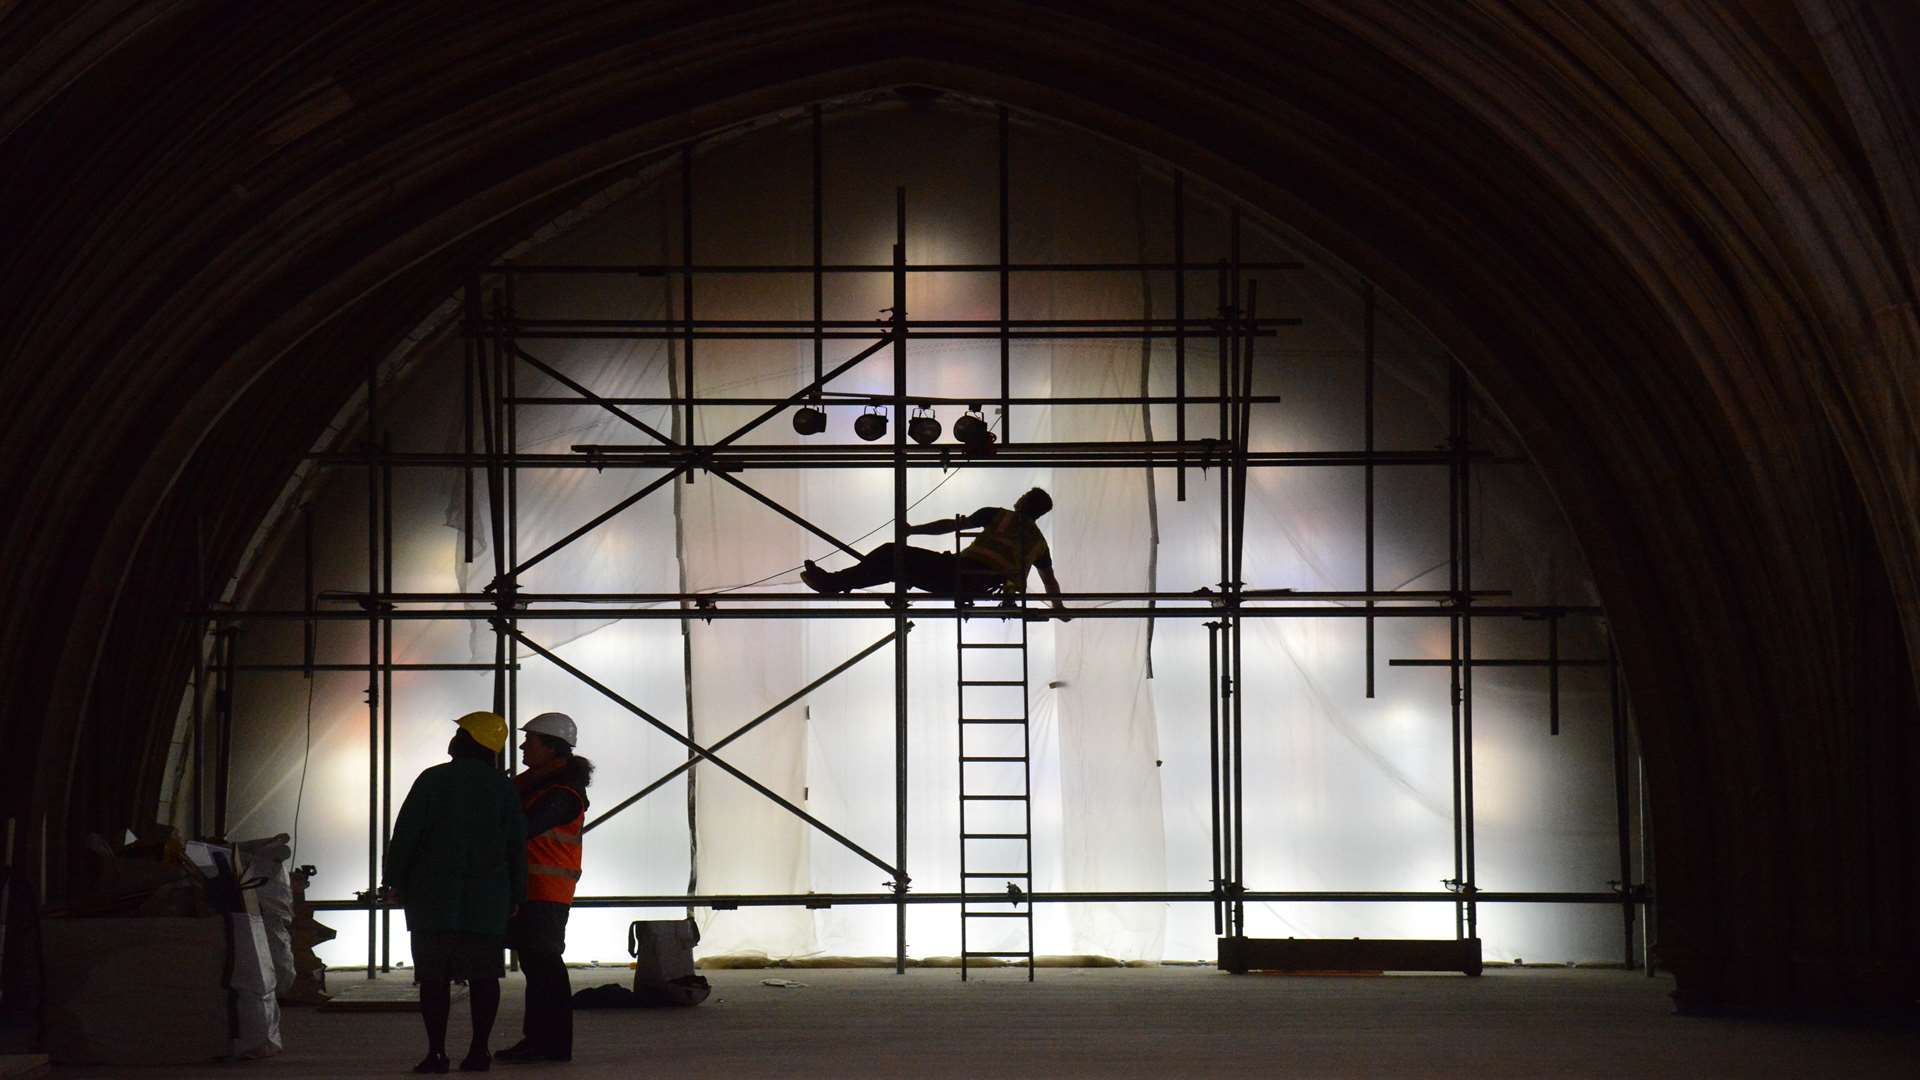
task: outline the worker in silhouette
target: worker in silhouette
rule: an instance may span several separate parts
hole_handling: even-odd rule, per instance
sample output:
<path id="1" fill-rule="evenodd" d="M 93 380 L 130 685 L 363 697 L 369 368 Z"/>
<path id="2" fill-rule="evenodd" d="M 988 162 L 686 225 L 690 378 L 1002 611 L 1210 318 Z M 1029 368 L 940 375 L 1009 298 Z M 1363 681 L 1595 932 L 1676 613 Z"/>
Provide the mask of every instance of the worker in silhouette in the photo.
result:
<path id="1" fill-rule="evenodd" d="M 981 531 L 965 549 L 956 554 L 906 545 L 898 548 L 905 585 L 934 595 L 966 601 L 990 595 L 1012 596 L 1024 593 L 1030 572 L 1037 569 L 1055 610 L 1065 611 L 1048 546 L 1036 522 L 1053 508 L 1049 493 L 1036 487 L 1021 495 L 1012 509 L 985 506 L 967 515 L 906 527 L 907 535 L 944 535 L 971 528 Z M 830 594 L 894 582 L 896 544 L 878 546 L 846 570 L 824 571 L 808 559 L 800 577 L 815 592 Z"/>
<path id="2" fill-rule="evenodd" d="M 404 905 L 429 1047 L 415 1073 L 447 1073 L 450 1064 L 445 1052 L 452 979 L 464 979 L 469 986 L 472 1021 L 471 1048 L 460 1066 L 463 1071 L 485 1071 L 492 1061 L 487 1044 L 499 1007 L 505 938 L 510 914 L 526 899 L 527 841 L 519 796 L 496 762 L 508 739 L 508 724 L 498 713 L 476 712 L 460 717 L 448 748 L 449 761 L 427 769 L 415 780 L 395 818 L 385 866 L 384 900 Z"/>
<path id="3" fill-rule="evenodd" d="M 593 764 L 575 751 L 579 738 L 575 722 L 564 712 L 544 712 L 521 726 L 524 770 L 513 780 L 524 812 L 528 874 L 527 900 L 509 923 L 508 942 L 517 953 L 527 984 L 522 1040 L 496 1056 L 504 1062 L 570 1061 L 573 1044 L 571 987 L 563 956 L 568 918 L 583 864 L 583 836 Z"/>

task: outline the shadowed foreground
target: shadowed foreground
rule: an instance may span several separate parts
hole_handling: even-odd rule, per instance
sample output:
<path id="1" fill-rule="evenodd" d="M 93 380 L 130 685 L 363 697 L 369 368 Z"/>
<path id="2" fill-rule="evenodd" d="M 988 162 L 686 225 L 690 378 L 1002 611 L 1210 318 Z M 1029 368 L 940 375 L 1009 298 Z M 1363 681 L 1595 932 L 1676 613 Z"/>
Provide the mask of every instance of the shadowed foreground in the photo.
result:
<path id="1" fill-rule="evenodd" d="M 1173 1075 L 1466 1075 L 1908 1076 L 1920 1053 L 1920 1031 L 1751 1020 L 1708 1020 L 1675 1016 L 1670 1007 L 1671 980 L 1613 971 L 1495 970 L 1482 977 L 1233 977 L 1205 967 L 1043 970 L 1033 985 L 1014 972 L 990 972 L 963 986 L 951 970 L 915 969 L 902 978 L 881 970 L 726 970 L 707 972 L 715 994 L 698 1009 L 580 1012 L 572 1066 L 495 1066 L 510 1075 L 621 1077 L 650 1073 L 678 1076 L 1042 1076 L 1161 1077 Z M 419 1021 L 412 1014 L 324 1014 L 303 1008 L 284 1015 L 287 1052 L 275 1059 L 222 1066 L 133 1070 L 144 1078 L 216 1075 L 291 1078 L 402 1075 L 423 1052 Z M 495 1049 L 517 1038 L 525 985 L 517 974 L 506 981 Z M 620 979 L 620 969 L 574 970 L 575 988 Z M 456 1002 L 449 1045 L 466 1041 L 464 1004 Z M 129 1070 L 66 1068 L 58 1077 L 126 1076 Z M 763 978 L 788 978 L 804 988 L 768 988 Z"/>

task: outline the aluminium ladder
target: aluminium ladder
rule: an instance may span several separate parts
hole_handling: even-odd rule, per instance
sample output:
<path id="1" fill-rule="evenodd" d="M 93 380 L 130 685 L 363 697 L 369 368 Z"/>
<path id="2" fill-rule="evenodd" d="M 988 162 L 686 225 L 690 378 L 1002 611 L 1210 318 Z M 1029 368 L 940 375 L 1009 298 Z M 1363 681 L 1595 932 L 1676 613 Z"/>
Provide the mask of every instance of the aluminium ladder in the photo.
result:
<path id="1" fill-rule="evenodd" d="M 1027 895 L 1033 888 L 1027 625 L 1024 599 L 1011 598 L 997 606 L 956 620 L 961 921 L 961 978 L 967 980 L 970 961 L 1025 959 L 1028 981 L 1034 978 L 1032 905 Z M 1008 949 L 1003 937 L 992 950 L 971 948 L 969 929 L 989 921 L 997 926 L 1017 925 L 1024 934 L 1024 950 Z M 1018 715 L 981 715 L 980 698 L 1005 697 L 1018 687 Z M 977 621 L 1000 626 L 1002 640 L 968 639 L 968 624 Z M 970 751 L 969 733 L 975 748 L 986 742 L 994 754 Z M 1009 807 L 1018 807 L 1018 829 L 1009 822 Z M 1017 727 L 1019 737 L 1017 754 L 1008 733 Z M 986 869 L 975 869 L 969 851 L 975 852 Z M 984 817 L 994 822 L 975 831 L 973 823 Z M 1011 677 L 1012 657 L 1018 656 L 1018 678 Z M 959 598 L 956 582 L 956 606 L 970 606 Z M 1012 713 L 1010 707 L 986 712 Z M 961 532 L 957 540 L 977 533 Z"/>

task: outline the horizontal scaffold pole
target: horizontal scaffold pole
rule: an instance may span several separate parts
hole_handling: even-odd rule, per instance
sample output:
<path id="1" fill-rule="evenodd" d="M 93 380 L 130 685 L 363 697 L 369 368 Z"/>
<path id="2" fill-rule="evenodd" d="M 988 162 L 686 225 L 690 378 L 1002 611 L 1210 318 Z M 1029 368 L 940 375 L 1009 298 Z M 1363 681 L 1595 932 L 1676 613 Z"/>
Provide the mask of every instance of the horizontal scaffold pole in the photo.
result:
<path id="1" fill-rule="evenodd" d="M 888 893 L 719 894 L 692 895 L 575 897 L 573 906 L 587 908 L 702 908 L 722 910 L 743 907 L 804 907 L 822 909 L 837 906 L 874 906 L 900 903 L 990 906 L 1013 903 L 1010 897 L 946 892 Z M 1254 903 L 1458 903 L 1462 895 L 1450 891 L 1366 892 L 1282 892 L 1249 890 L 1235 893 L 1196 891 L 1029 892 L 1020 894 L 1019 903 L 1210 903 L 1231 899 Z M 1624 896 L 1617 892 L 1476 892 L 1472 898 L 1479 903 L 1551 904 L 1621 904 Z M 363 910 L 368 906 L 365 900 L 319 900 L 309 902 L 315 910 Z M 1625 902 L 1646 903 L 1653 899 L 1650 891 L 1639 890 Z"/>
<path id="2" fill-rule="evenodd" d="M 1121 396 L 995 397 L 985 395 L 963 396 L 911 395 L 910 401 L 914 406 L 998 404 L 1032 406 L 1076 406 L 1093 405 L 1138 407 L 1144 405 L 1193 405 L 1216 404 L 1226 399 L 1209 396 L 1189 396 L 1153 395 L 1125 397 Z M 787 400 L 782 397 L 697 397 L 675 396 L 625 397 L 596 396 L 594 402 L 620 406 L 697 406 L 738 407 L 782 404 Z M 890 404 L 894 396 L 887 393 L 866 393 L 850 391 L 824 391 L 809 405 L 861 407 Z M 587 403 L 578 397 L 544 396 L 517 396 L 506 401 L 512 405 L 577 407 Z M 1278 404 L 1284 399 L 1278 395 L 1261 395 L 1248 399 L 1255 404 Z"/>
<path id="3" fill-rule="evenodd" d="M 1245 604 L 1231 608 L 1211 605 L 1190 607 L 1156 606 L 1069 608 L 1063 614 L 1029 610 L 1006 612 L 991 608 L 909 607 L 915 618 L 1018 619 L 1040 622 L 1056 619 L 1218 618 L 1225 614 L 1238 618 L 1452 618 L 1469 611 L 1476 618 L 1538 619 L 1538 607 L 1429 605 L 1402 607 L 1355 607 Z M 892 610 L 865 608 L 696 607 L 688 609 L 661 607 L 515 609 L 511 616 L 518 620 L 570 620 L 603 621 L 639 619 L 686 620 L 893 619 Z M 370 616 L 358 611 L 224 610 L 188 612 L 184 618 L 236 622 L 249 619 L 268 621 L 363 621 Z M 498 607 L 487 610 L 466 609 L 396 610 L 379 613 L 377 619 L 398 621 L 487 620 L 499 617 Z M 1560 607 L 1568 615 L 1599 615 L 1601 610 Z"/>
<path id="4" fill-rule="evenodd" d="M 869 334 L 881 327 L 893 327 L 892 321 L 856 320 L 680 319 L 517 318 L 484 320 L 468 325 L 479 333 L 517 333 L 523 328 L 549 329 L 572 328 L 614 329 L 737 330 L 793 330 L 797 338 L 812 339 L 814 328 L 864 330 Z M 910 319 L 903 322 L 909 333 L 917 335 L 928 329 L 994 329 L 1004 326 L 1017 330 L 1046 329 L 1114 329 L 1125 330 L 1202 328 L 1216 333 L 1221 323 L 1217 318 L 1056 319 L 1002 320 L 976 319 Z M 1298 325 L 1301 319 L 1290 317 L 1239 320 L 1240 326 L 1283 327 Z"/>
<path id="5" fill-rule="evenodd" d="M 396 468 L 479 468 L 494 462 L 511 469 L 627 469 L 735 471 L 749 469 L 896 468 L 889 456 L 856 444 L 751 446 L 720 450 L 707 447 L 688 447 L 678 450 L 620 445 L 583 444 L 574 454 L 525 453 L 494 456 L 448 452 L 399 452 L 379 458 L 381 463 Z M 1057 468 L 1127 468 L 1192 466 L 1216 467 L 1225 463 L 1227 450 L 1205 441 L 1185 444 L 1167 443 L 1120 445 L 1107 449 L 1020 444 L 986 453 L 968 453 L 961 445 L 909 447 L 904 468 L 1030 468 L 1042 465 Z M 1256 451 L 1246 454 L 1247 468 L 1392 466 L 1446 467 L 1448 455 L 1441 451 Z M 321 465 L 366 468 L 368 459 L 365 454 L 317 451 L 306 459 Z M 1480 455 L 1480 460 L 1494 464 L 1521 464 L 1526 459 Z"/>
<path id="6" fill-rule="evenodd" d="M 854 273 L 891 274 L 898 270 L 908 273 L 990 273 L 1119 272 L 1123 273 L 1180 271 L 1214 273 L 1218 263 L 1134 262 L 996 263 L 936 263 L 895 265 L 891 263 L 812 264 L 495 264 L 484 268 L 487 273 L 506 275 L 564 274 L 569 275 L 662 276 L 712 274 L 831 274 Z M 1243 270 L 1301 270 L 1305 264 L 1296 260 L 1240 263 Z"/>
<path id="7" fill-rule="evenodd" d="M 525 340 L 729 340 L 762 341 L 863 340 L 872 336 L 869 331 L 824 331 L 820 333 L 791 331 L 752 331 L 596 330 L 591 329 L 567 330 L 524 329 L 512 331 L 514 337 Z M 910 336 L 917 340 L 963 341 L 974 340 L 998 342 L 1006 338 L 1020 341 L 1177 339 L 1181 338 L 1212 339 L 1215 331 L 1200 329 L 1191 330 L 1169 329 L 1165 330 L 1040 330 L 1013 332 L 1004 335 L 997 331 L 919 331 Z M 1257 331 L 1255 336 L 1268 335 L 1273 331 Z"/>
<path id="8" fill-rule="evenodd" d="M 890 593 L 815 594 L 808 592 L 754 592 L 718 590 L 683 593 L 521 591 L 515 594 L 519 603 L 600 603 L 757 602 L 780 603 L 792 602 L 843 603 L 852 601 L 891 602 Z M 1260 589 L 1243 591 L 1242 597 L 1281 600 L 1353 601 L 1360 600 L 1416 602 L 1452 601 L 1457 594 L 1443 590 L 1400 590 L 1396 591 Z M 377 604 L 455 603 L 496 604 L 496 597 L 487 592 L 399 592 L 367 594 L 363 592 L 334 590 L 317 593 L 316 600 L 326 603 Z M 1058 593 L 1058 598 L 1065 602 L 1135 600 L 1180 600 L 1205 603 L 1221 597 L 1209 588 L 1189 591 L 1083 591 Z M 1511 596 L 1510 590 L 1475 590 L 1465 595 L 1478 599 Z M 1006 610 L 992 601 L 967 609 L 978 612 L 1000 613 Z"/>

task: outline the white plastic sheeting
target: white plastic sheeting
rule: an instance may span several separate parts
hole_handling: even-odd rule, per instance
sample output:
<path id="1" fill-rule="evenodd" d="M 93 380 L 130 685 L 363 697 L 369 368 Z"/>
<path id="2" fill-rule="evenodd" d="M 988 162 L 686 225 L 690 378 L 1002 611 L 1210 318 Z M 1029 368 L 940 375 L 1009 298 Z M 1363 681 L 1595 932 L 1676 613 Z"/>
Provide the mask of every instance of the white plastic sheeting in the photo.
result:
<path id="1" fill-rule="evenodd" d="M 1361 621 L 1251 619 L 1245 626 L 1246 883 L 1250 889 L 1435 890 L 1454 868 L 1447 670 L 1387 666 L 1387 658 L 1447 655 L 1444 620 L 1378 622 L 1378 697 L 1365 699 Z M 1034 887 L 1040 890 L 1206 890 L 1213 873 L 1208 843 L 1207 632 L 1197 620 L 1079 620 L 1031 628 Z M 1475 748 L 1479 883 L 1483 889 L 1602 889 L 1617 873 L 1606 687 L 1591 669 L 1563 673 L 1562 736 L 1548 737 L 1544 671 L 1476 671 Z M 892 629 L 880 619 L 793 621 L 587 621 L 522 623 L 526 632 L 668 724 L 709 745 Z M 908 253 L 917 262 L 997 259 L 994 116 L 968 106 L 867 105 L 827 113 L 825 187 L 828 262 L 888 262 L 896 185 L 908 188 Z M 588 835 L 583 894 L 878 892 L 888 875 L 716 768 L 701 766 L 650 796 Z M 1049 487 L 1058 507 L 1042 524 L 1067 591 L 1195 590 L 1220 581 L 1218 473 L 1188 470 L 1188 499 L 1176 501 L 1173 471 L 964 468 L 910 471 L 911 522 L 1010 503 L 1029 485 Z M 241 835 L 292 827 L 311 695 L 312 733 L 297 858 L 320 865 L 314 896 L 345 897 L 367 885 L 369 722 L 362 674 L 247 674 L 240 686 L 232 812 Z M 659 491 L 525 574 L 524 590 L 580 592 L 799 589 L 794 572 L 807 556 L 839 568 L 848 558 L 714 476 Z M 889 862 L 895 853 L 893 651 L 884 648 L 721 752 L 731 763 Z M 1259 344 L 1255 390 L 1284 400 L 1253 408 L 1256 450 L 1353 450 L 1362 444 L 1362 286 L 1321 253 L 1249 220 L 1245 258 L 1304 258 L 1308 270 L 1259 273 L 1260 313 L 1306 320 Z M 1170 260 L 1172 189 L 1163 171 L 1071 130 L 1020 123 L 1013 134 L 1013 260 Z M 696 158 L 695 250 L 698 262 L 809 262 L 809 138 L 804 117 L 705 145 Z M 1249 587 L 1360 588 L 1364 582 L 1362 473 L 1356 467 L 1257 470 L 1250 481 L 1245 575 Z M 908 869 L 916 892 L 958 889 L 955 623 L 922 618 L 909 636 Z M 1577 551 L 1531 468 L 1478 466 L 1473 498 L 1474 582 L 1525 603 L 1592 603 Z M 599 773 L 591 793 L 597 813 L 685 760 L 685 748 L 548 663 L 522 654 L 520 715 L 558 708 L 574 714 Z M 476 477 L 477 561 L 465 563 L 458 473 L 396 469 L 396 587 L 403 591 L 477 589 L 493 577 L 483 478 Z M 1208 905 L 1043 905 L 1035 920 L 1038 951 L 1152 960 L 1211 958 L 1214 933 Z M 895 918 L 890 907 L 701 911 L 702 954 L 759 951 L 774 956 L 892 954 Z M 629 195 L 520 254 L 529 263 L 677 262 L 680 182 L 669 168 L 641 178 Z M 1014 395 L 1173 394 L 1174 344 L 1118 340 L 1016 344 Z M 1447 579 L 1446 469 L 1381 467 L 1377 473 L 1377 586 L 1444 589 Z M 1445 441 L 1446 356 L 1380 297 L 1378 446 L 1430 450 Z M 740 478 L 861 551 L 891 538 L 892 476 L 885 470 L 763 470 Z M 486 672 L 396 673 L 392 800 L 441 753 L 453 717 L 491 699 Z M 1488 958 L 1615 959 L 1620 954 L 1617 908 L 1482 906 Z M 1168 317 L 1175 308 L 1170 274 L 1016 274 L 1014 318 Z M 679 391 L 680 342 L 525 339 L 525 350 L 601 395 L 640 397 Z M 614 469 L 521 472 L 517 550 L 523 560 L 660 474 Z M 521 317 L 662 318 L 682 313 L 677 278 L 517 278 L 512 302 Z M 1253 904 L 1248 931 L 1261 936 L 1451 936 L 1451 904 Z M 396 449 L 458 448 L 461 344 L 448 335 L 426 346 L 389 394 Z M 693 387 L 702 395 L 786 396 L 812 378 L 812 343 L 699 341 Z M 1018 441 L 1111 441 L 1174 437 L 1173 406 L 1018 406 L 1000 429 Z M 321 588 L 366 588 L 365 471 L 336 469 L 313 488 Z M 807 276 L 700 277 L 693 302 L 700 318 L 809 319 Z M 919 341 L 910 346 L 911 390 L 939 396 L 998 396 L 997 342 Z M 652 440 L 595 406 L 524 406 L 516 418 L 521 450 Z M 396 624 L 396 661 L 491 661 L 495 644 L 483 625 L 450 620 Z M 907 299 L 914 318 L 997 318 L 994 275 L 915 275 Z M 669 912 L 580 910 L 568 938 L 573 959 L 619 956 L 625 922 Z M 891 299 L 883 274 L 828 277 L 826 317 L 878 320 Z M 254 576 L 256 605 L 300 604 L 298 524 Z M 1223 205 L 1188 183 L 1188 258 L 1227 253 Z M 1543 656 L 1542 624 L 1478 621 L 1476 656 Z M 960 945 L 953 908 L 910 908 L 909 952 L 950 956 Z M 298 659 L 298 626 L 249 627 L 241 660 Z M 364 962 L 366 916 L 337 913 L 329 963 Z M 321 661 L 363 662 L 365 627 L 324 625 Z M 700 407 L 697 441 L 714 442 L 760 411 L 756 406 Z M 891 391 L 891 356 L 885 351 L 835 381 L 835 390 Z M 1207 339 L 1187 347 L 1187 391 L 1215 393 L 1215 349 Z M 1566 620 L 1562 655 L 1603 656 L 1595 626 Z M 1494 417 L 1475 408 L 1479 445 L 1518 454 Z M 677 439 L 685 435 L 667 407 L 631 405 L 627 412 Z M 1189 313 L 1218 306 L 1211 274 L 1188 279 Z M 520 394 L 565 396 L 561 385 L 522 365 Z M 1216 406 L 1188 409 L 1189 438 L 1217 434 Z M 850 442 L 853 407 L 834 407 L 825 440 Z M 796 439 L 783 416 L 743 440 L 773 444 Z M 974 619 L 969 640 L 1012 632 L 1001 620 Z M 828 342 L 828 367 L 864 343 Z M 408 956 L 396 914 L 393 958 Z"/>

